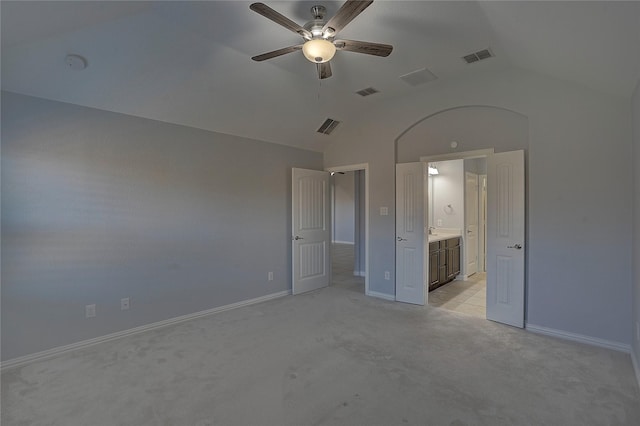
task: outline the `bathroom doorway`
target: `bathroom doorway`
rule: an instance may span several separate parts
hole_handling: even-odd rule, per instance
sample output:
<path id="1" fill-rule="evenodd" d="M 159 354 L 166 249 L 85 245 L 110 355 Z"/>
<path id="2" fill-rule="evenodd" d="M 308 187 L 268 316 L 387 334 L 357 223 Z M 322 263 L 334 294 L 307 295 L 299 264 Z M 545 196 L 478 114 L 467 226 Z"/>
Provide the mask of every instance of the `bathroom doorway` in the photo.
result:
<path id="1" fill-rule="evenodd" d="M 453 280 L 436 287 L 430 292 L 428 300 L 429 305 L 486 319 L 486 187 L 487 161 L 485 156 L 481 157 L 429 162 L 428 202 L 429 208 L 428 217 L 430 252 L 430 262 L 436 262 L 444 256 L 448 256 L 450 262 L 452 257 L 442 247 L 445 241 L 460 238 L 459 251 L 459 273 Z"/>

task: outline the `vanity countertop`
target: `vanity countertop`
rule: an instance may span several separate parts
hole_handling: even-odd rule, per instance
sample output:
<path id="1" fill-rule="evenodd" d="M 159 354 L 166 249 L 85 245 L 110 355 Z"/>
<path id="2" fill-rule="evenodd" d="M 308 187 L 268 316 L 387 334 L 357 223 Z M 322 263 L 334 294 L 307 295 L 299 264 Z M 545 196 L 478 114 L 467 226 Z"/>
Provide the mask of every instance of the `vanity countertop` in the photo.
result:
<path id="1" fill-rule="evenodd" d="M 435 234 L 429 234 L 428 237 L 428 242 L 430 243 L 448 239 L 452 238 L 461 237 L 461 233 L 437 233 Z"/>

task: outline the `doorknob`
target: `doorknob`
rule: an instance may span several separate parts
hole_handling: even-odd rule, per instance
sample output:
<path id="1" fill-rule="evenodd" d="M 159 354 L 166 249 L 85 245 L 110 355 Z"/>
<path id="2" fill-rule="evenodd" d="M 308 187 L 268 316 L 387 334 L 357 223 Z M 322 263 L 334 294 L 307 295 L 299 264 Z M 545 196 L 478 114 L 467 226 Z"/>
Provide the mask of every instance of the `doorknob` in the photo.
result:
<path id="1" fill-rule="evenodd" d="M 295 237 L 291 239 L 295 240 L 300 240 L 304 239 L 303 237 L 295 236 Z"/>
<path id="2" fill-rule="evenodd" d="M 507 248 L 514 248 L 518 250 L 522 249 L 522 245 L 520 244 L 516 244 L 512 246 L 507 246 Z"/>
<path id="3" fill-rule="evenodd" d="M 402 241 L 407 241 L 409 240 L 399 237 L 397 237 L 397 241 L 401 242 Z"/>

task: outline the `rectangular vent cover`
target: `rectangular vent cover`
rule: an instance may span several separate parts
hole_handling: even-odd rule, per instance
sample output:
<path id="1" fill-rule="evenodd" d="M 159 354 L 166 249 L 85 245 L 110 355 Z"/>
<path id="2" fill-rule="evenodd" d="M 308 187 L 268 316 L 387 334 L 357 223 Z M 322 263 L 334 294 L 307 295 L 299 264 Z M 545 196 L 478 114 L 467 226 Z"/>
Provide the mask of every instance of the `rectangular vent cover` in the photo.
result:
<path id="1" fill-rule="evenodd" d="M 466 63 L 470 64 L 476 62 L 493 57 L 494 56 L 492 52 L 488 49 L 485 49 L 478 51 L 468 55 L 464 56 L 463 59 Z"/>
<path id="2" fill-rule="evenodd" d="M 399 78 L 406 83 L 412 86 L 417 86 L 437 79 L 436 75 L 426 68 L 420 69 L 401 76 Z"/>
<path id="3" fill-rule="evenodd" d="M 331 134 L 340 123 L 339 121 L 329 118 L 325 120 L 325 121 L 316 132 L 324 134 L 328 135 Z"/>
<path id="4" fill-rule="evenodd" d="M 369 88 L 366 88 L 356 92 L 359 95 L 365 97 L 379 92 L 378 90 L 372 87 L 367 87 Z"/>

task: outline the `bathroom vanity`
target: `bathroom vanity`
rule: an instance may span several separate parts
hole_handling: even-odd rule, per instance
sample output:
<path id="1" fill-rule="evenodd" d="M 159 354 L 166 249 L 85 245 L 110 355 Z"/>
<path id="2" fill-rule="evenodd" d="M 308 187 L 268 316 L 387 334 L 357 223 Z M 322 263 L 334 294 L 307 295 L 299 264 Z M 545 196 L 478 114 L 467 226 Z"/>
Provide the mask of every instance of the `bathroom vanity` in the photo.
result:
<path id="1" fill-rule="evenodd" d="M 461 236 L 444 235 L 429 235 L 429 292 L 453 280 L 460 272 L 460 246 Z"/>

